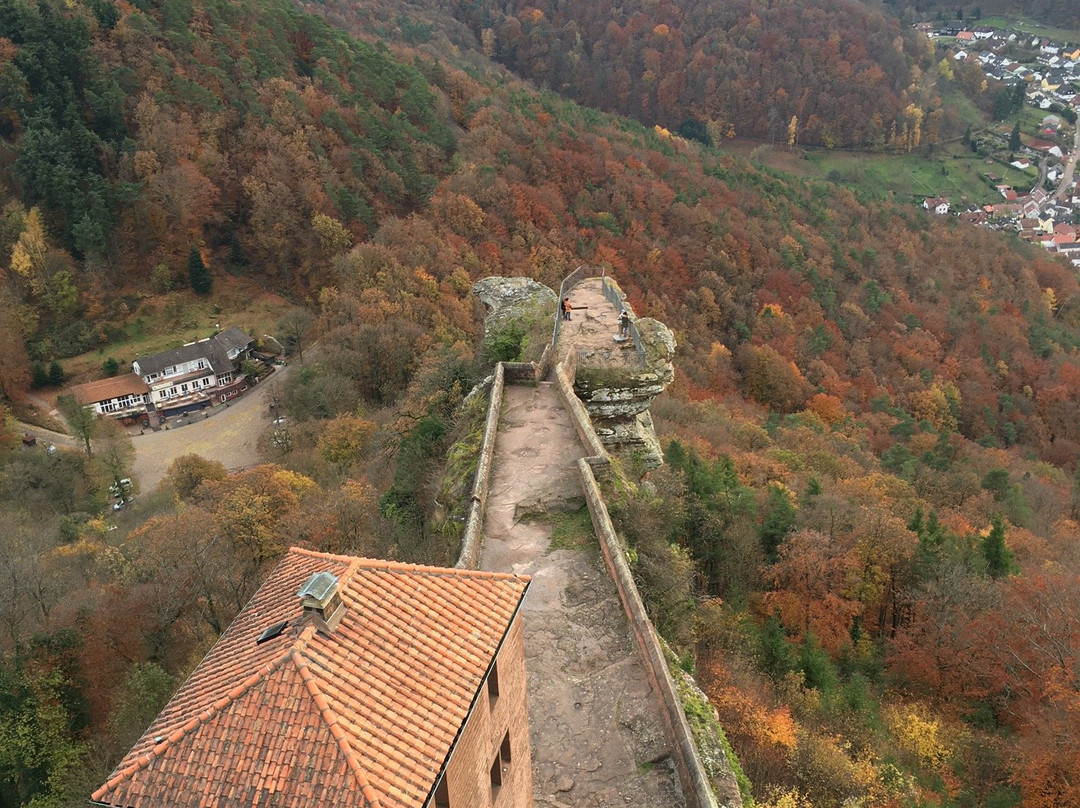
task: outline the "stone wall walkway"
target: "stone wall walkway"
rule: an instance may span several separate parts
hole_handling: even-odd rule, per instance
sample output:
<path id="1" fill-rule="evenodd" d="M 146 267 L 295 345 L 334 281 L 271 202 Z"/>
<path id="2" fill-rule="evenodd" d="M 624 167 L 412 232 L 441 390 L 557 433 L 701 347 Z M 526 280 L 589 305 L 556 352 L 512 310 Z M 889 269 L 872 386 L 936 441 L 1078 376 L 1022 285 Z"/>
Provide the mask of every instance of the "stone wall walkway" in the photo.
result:
<path id="1" fill-rule="evenodd" d="M 529 574 L 533 579 L 523 609 L 536 808 L 610 808 L 632 806 L 643 808 L 681 808 L 684 803 L 673 771 L 655 697 L 632 640 L 615 587 L 604 568 L 595 544 L 582 549 L 551 549 L 552 513 L 579 510 L 584 504 L 575 461 L 586 454 L 553 386 L 547 382 L 534 386 L 506 386 L 484 522 L 481 569 Z"/>

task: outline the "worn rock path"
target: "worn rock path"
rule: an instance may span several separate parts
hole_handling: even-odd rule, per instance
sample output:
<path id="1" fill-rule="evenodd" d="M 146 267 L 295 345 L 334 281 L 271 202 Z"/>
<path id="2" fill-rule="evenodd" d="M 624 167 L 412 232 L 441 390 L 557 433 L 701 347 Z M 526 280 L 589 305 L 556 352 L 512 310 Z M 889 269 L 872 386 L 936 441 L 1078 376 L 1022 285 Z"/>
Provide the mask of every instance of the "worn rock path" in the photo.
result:
<path id="1" fill-rule="evenodd" d="M 587 355 L 601 354 L 607 365 L 637 364 L 637 356 L 632 341 L 619 342 L 615 338 L 619 331 L 618 314 L 613 304 L 604 297 L 601 278 L 589 278 L 576 285 L 569 294 L 572 306 L 571 320 L 562 322 L 556 354 L 561 357 L 570 346 Z"/>
<path id="2" fill-rule="evenodd" d="M 575 462 L 586 453 L 551 382 L 534 386 L 506 386 L 484 522 L 482 569 L 530 574 L 533 578 L 523 609 L 536 808 L 621 807 L 678 808 L 685 805 L 673 771 L 655 697 L 633 641 L 624 612 L 596 545 L 581 549 L 551 548 L 552 514 L 585 507 Z"/>

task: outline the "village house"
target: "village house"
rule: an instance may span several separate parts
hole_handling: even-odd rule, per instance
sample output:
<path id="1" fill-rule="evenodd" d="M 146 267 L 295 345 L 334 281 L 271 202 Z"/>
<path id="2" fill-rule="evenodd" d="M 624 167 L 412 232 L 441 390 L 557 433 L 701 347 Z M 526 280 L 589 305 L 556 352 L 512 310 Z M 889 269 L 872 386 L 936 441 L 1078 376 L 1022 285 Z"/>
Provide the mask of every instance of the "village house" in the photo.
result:
<path id="1" fill-rule="evenodd" d="M 150 389 L 148 402 L 151 406 L 168 414 L 203 407 L 212 403 L 212 396 L 231 384 L 238 376 L 240 363 L 252 346 L 253 339 L 234 325 L 210 338 L 187 344 L 176 349 L 136 359 L 133 365 L 134 372 L 143 379 Z"/>
<path id="2" fill-rule="evenodd" d="M 530 579 L 512 574 L 429 567 L 327 554 L 292 548 L 92 799 L 93 805 L 129 808 L 181 808 L 266 806 L 424 808 L 531 808 L 533 800 L 521 608 Z"/>
<path id="3" fill-rule="evenodd" d="M 142 378 L 134 373 L 130 373 L 74 386 L 67 391 L 84 407 L 90 407 L 97 415 L 108 415 L 120 418 L 136 417 L 146 413 L 150 388 Z"/>
<path id="4" fill-rule="evenodd" d="M 1033 190 L 1030 194 L 1017 200 L 1021 205 L 1020 211 L 1022 216 L 1032 218 L 1037 218 L 1042 211 L 1048 199 L 1048 195 L 1046 191 L 1040 188 Z"/>
<path id="5" fill-rule="evenodd" d="M 944 215 L 949 213 L 950 207 L 950 201 L 946 198 L 926 198 L 923 203 L 923 207 L 928 210 L 937 215 Z"/>

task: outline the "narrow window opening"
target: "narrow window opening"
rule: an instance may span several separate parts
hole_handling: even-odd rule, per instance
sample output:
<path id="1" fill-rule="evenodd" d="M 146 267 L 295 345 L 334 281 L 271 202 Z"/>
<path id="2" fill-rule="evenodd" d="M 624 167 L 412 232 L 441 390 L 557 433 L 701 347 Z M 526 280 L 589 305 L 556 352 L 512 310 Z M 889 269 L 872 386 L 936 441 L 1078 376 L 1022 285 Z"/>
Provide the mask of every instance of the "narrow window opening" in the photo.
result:
<path id="1" fill-rule="evenodd" d="M 511 760 L 511 749 L 509 732 L 507 731 L 503 739 L 500 749 L 500 759 L 503 765 L 504 772 L 507 769 Z"/>
<path id="2" fill-rule="evenodd" d="M 500 757 L 497 755 L 490 769 L 490 777 L 492 793 L 492 801 L 494 802 L 501 788 L 502 782 L 502 765 Z"/>
<path id="3" fill-rule="evenodd" d="M 434 808 L 450 808 L 450 803 L 447 782 L 445 774 L 439 784 L 435 792 L 434 799 Z"/>
<path id="4" fill-rule="evenodd" d="M 487 680 L 487 687 L 489 699 L 489 704 L 493 707 L 499 696 L 498 668 L 497 664 L 493 664 Z"/>

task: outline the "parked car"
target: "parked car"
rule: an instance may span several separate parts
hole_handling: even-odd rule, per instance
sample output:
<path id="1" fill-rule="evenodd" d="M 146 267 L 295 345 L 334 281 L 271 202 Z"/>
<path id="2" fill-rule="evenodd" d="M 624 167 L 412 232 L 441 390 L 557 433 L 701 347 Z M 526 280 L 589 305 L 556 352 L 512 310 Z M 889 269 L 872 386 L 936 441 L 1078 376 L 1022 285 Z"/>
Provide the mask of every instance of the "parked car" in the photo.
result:
<path id="1" fill-rule="evenodd" d="M 132 485 L 132 482 L 130 478 L 125 478 L 118 481 L 118 483 L 114 483 L 109 486 L 110 493 L 115 497 L 119 498 L 131 489 Z"/>

